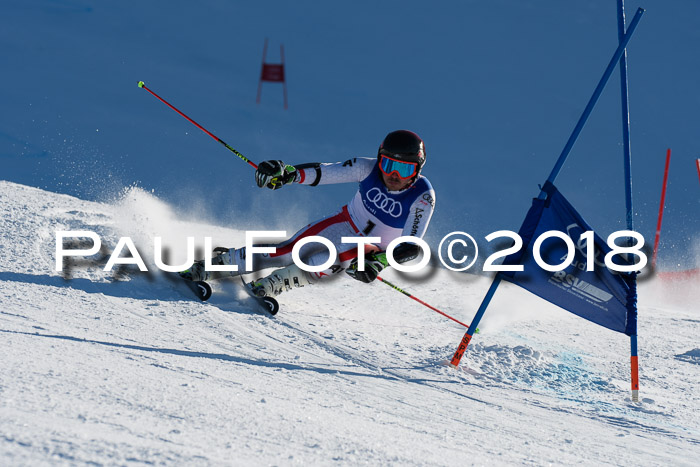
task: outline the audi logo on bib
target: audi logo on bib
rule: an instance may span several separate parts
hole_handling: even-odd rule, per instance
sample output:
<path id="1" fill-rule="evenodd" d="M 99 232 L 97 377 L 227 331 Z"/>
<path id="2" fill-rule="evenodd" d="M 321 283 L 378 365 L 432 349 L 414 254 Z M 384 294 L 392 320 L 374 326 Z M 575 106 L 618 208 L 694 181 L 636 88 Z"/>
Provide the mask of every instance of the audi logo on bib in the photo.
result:
<path id="1" fill-rule="evenodd" d="M 395 218 L 401 216 L 402 212 L 402 206 L 400 202 L 392 199 L 380 191 L 377 187 L 372 187 L 366 194 L 367 201 L 373 204 L 378 209 Z"/>

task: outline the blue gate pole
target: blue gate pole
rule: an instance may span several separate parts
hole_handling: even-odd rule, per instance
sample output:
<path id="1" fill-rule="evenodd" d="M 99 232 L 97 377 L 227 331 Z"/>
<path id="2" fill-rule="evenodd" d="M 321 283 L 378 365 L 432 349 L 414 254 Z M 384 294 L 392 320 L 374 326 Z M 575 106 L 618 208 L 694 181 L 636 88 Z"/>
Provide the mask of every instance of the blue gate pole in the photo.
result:
<path id="1" fill-rule="evenodd" d="M 490 286 L 484 299 L 481 304 L 468 329 L 462 339 L 450 362 L 451 367 L 457 368 L 463 355 L 466 350 L 473 335 L 476 331 L 477 327 L 497 289 L 501 281 L 500 273 L 497 273 Z"/>
<path id="2" fill-rule="evenodd" d="M 627 226 L 629 230 L 633 230 L 632 182 L 631 161 L 630 125 L 628 87 L 626 49 L 620 57 L 620 71 L 621 89 L 622 111 L 622 119 L 624 162 L 625 186 L 626 214 Z M 621 44 L 625 36 L 625 19 L 624 0 L 618 0 L 618 35 Z"/>
<path id="3" fill-rule="evenodd" d="M 623 139 L 626 213 L 626 221 L 628 230 L 634 230 L 632 189 L 632 162 L 631 157 L 629 104 L 627 70 L 626 50 L 620 58 L 620 71 Z M 638 402 L 639 381 L 638 372 L 637 333 L 636 325 L 637 319 L 637 308 L 635 299 L 633 308 L 628 303 L 628 315 L 628 320 L 635 323 L 633 333 L 630 337 L 630 361 L 632 402 Z M 625 35 L 625 17 L 624 0 L 617 0 L 618 34 L 619 42 L 622 43 Z M 636 276 L 632 275 L 631 280 L 636 282 Z"/>
<path id="4" fill-rule="evenodd" d="M 604 88 L 613 72 L 615 67 L 620 60 L 625 51 L 626 46 L 638 24 L 645 10 L 639 7 L 626 33 L 623 33 L 620 38 L 620 43 L 608 65 L 595 90 L 579 120 L 549 176 L 547 181 L 553 184 L 584 126 Z M 538 199 L 546 199 L 546 193 L 541 191 Z"/>
<path id="5" fill-rule="evenodd" d="M 613 72 L 615 67 L 621 58 L 630 39 L 645 10 L 639 7 L 626 33 L 621 36 L 620 43 L 608 65 L 595 90 L 547 180 L 553 184 L 571 150 L 603 90 Z M 490 287 L 468 329 L 461 341 L 450 363 L 452 367 L 457 367 L 470 341 L 472 336 L 492 299 L 502 279 L 498 272 L 492 282 Z M 541 190 L 538 199 L 545 199 L 547 195 L 545 191 Z"/>

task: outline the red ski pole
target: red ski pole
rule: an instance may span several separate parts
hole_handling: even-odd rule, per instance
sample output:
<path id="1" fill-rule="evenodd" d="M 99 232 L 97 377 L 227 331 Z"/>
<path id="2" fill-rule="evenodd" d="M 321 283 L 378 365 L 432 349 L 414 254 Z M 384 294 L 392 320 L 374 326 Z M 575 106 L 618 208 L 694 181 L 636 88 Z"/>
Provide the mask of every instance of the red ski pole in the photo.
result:
<path id="1" fill-rule="evenodd" d="M 154 96 L 179 114 L 197 127 L 203 131 L 208 135 L 220 143 L 225 147 L 232 152 L 241 159 L 246 162 L 254 168 L 256 169 L 259 167 L 235 149 L 230 146 L 222 140 L 210 132 L 186 115 L 168 102 L 162 98 L 157 94 L 147 87 L 143 81 L 139 81 L 138 86 L 146 90 Z"/>
<path id="2" fill-rule="evenodd" d="M 419 299 L 407 292 L 397 286 L 382 278 L 378 276 L 377 279 L 412 299 L 434 311 L 463 326 L 468 328 L 469 326 L 428 304 Z"/>

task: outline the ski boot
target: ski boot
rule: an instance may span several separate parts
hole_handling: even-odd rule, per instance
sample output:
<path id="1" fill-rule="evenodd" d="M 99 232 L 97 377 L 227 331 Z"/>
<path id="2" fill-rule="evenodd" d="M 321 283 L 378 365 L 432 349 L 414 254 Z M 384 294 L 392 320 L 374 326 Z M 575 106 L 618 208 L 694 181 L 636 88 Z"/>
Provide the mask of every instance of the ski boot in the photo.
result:
<path id="1" fill-rule="evenodd" d="M 291 265 L 284 268 L 277 270 L 268 276 L 246 284 L 252 294 L 258 297 L 275 297 L 283 292 L 311 284 L 306 273 L 295 265 Z"/>
<path id="2" fill-rule="evenodd" d="M 193 281 L 204 281 L 220 279 L 226 277 L 238 275 L 240 273 L 233 271 L 206 271 L 205 268 L 204 260 L 197 260 L 186 270 L 179 273 L 182 278 Z M 214 250 L 215 255 L 211 261 L 211 265 L 230 265 L 235 264 L 233 257 L 236 249 L 229 249 L 221 247 L 216 247 Z"/>

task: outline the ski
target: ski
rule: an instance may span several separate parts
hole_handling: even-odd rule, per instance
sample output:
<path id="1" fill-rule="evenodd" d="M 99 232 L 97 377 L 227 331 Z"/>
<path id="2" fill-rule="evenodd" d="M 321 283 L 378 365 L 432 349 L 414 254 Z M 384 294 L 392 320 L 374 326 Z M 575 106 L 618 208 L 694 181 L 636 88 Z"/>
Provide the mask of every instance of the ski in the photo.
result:
<path id="1" fill-rule="evenodd" d="M 276 315 L 280 308 L 279 304 L 275 298 L 271 297 L 259 297 L 255 296 L 241 277 L 242 286 L 248 295 L 254 299 L 265 312 L 273 316 Z M 212 295 L 212 288 L 207 282 L 201 281 L 192 281 L 178 277 L 180 280 L 184 281 L 187 285 L 201 301 L 207 301 Z"/>
<path id="2" fill-rule="evenodd" d="M 211 297 L 212 293 L 212 289 L 210 285 L 206 282 L 202 281 L 191 281 L 187 279 L 181 278 L 180 280 L 184 281 L 187 285 L 201 301 L 207 301 Z"/>
<path id="3" fill-rule="evenodd" d="M 259 297 L 252 293 L 251 289 L 248 285 L 244 280 L 242 276 L 238 276 L 241 278 L 242 285 L 247 294 L 256 300 L 261 307 L 272 316 L 276 315 L 279 310 L 279 304 L 275 298 L 271 297 Z M 213 250 L 214 255 L 219 255 L 225 253 L 229 251 L 229 249 L 225 247 L 215 247 Z"/>
<path id="4" fill-rule="evenodd" d="M 268 313 L 273 316 L 277 314 L 280 308 L 278 301 L 272 297 L 260 297 L 254 294 L 248 285 L 240 275 L 242 285 L 247 294 L 251 297 L 257 301 L 261 308 L 262 308 Z"/>
<path id="5" fill-rule="evenodd" d="M 242 286 L 246 293 L 255 300 L 263 311 L 273 316 L 276 315 L 280 308 L 279 304 L 275 298 L 271 297 L 259 297 L 254 294 L 253 293 L 243 279 L 242 277 L 241 280 Z M 178 275 L 178 280 L 183 281 L 201 301 L 207 301 L 212 295 L 212 288 L 207 282 L 201 281 L 192 281 L 182 278 Z"/>
<path id="6" fill-rule="evenodd" d="M 276 315 L 279 310 L 279 304 L 275 298 L 271 297 L 260 297 L 254 294 L 251 289 L 241 275 L 240 277 L 243 288 L 250 297 L 254 298 L 263 310 L 273 316 Z M 204 281 L 191 281 L 186 279 L 178 274 L 178 277 L 186 282 L 188 286 L 200 300 L 205 301 L 211 297 L 212 293 L 211 285 Z M 214 255 L 219 255 L 228 252 L 229 248 L 219 247 L 215 247 L 213 250 Z"/>

